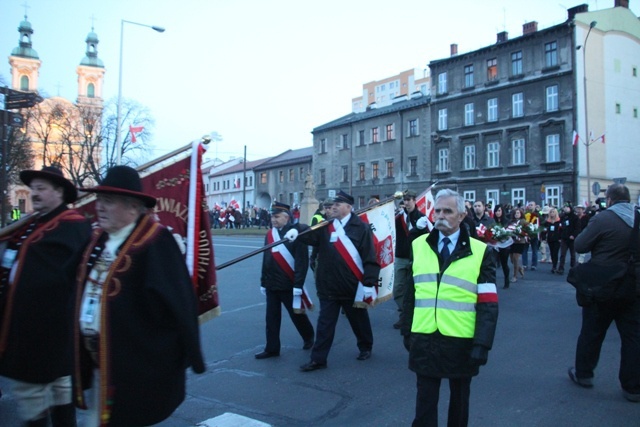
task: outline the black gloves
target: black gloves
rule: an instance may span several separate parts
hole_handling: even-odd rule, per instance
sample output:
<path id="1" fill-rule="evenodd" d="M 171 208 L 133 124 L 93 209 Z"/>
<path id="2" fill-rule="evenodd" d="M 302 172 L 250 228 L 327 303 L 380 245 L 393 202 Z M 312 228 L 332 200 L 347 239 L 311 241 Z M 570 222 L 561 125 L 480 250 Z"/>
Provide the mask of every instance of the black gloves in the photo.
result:
<path id="1" fill-rule="evenodd" d="M 488 356 L 488 349 L 481 345 L 474 345 L 472 349 L 470 357 L 472 363 L 478 366 L 486 365 Z"/>
<path id="2" fill-rule="evenodd" d="M 410 337 L 408 334 L 407 336 L 403 336 L 403 344 L 406 350 L 409 351 L 410 351 L 411 343 Z"/>

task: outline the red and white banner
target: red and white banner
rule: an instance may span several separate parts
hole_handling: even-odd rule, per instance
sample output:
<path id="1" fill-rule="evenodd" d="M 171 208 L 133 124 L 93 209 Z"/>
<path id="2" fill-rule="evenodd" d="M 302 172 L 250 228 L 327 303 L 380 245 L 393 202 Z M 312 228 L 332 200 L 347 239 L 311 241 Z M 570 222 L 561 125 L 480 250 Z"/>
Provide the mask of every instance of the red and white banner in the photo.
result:
<path id="1" fill-rule="evenodd" d="M 430 186 L 422 193 L 416 198 L 416 208 L 422 213 L 426 216 L 429 221 L 427 225 L 429 231 L 433 230 L 434 216 L 434 206 L 435 204 L 434 197 L 431 190 L 435 183 Z"/>
<path id="2" fill-rule="evenodd" d="M 394 204 L 392 200 L 391 201 L 359 215 L 360 218 L 371 227 L 378 262 L 381 268 L 378 282 L 377 297 L 372 305 L 391 299 L 394 280 L 394 267 L 396 239 L 394 208 Z M 359 286 L 356 296 L 355 305 L 364 306 L 370 306 L 364 302 L 364 290 L 362 286 Z"/>

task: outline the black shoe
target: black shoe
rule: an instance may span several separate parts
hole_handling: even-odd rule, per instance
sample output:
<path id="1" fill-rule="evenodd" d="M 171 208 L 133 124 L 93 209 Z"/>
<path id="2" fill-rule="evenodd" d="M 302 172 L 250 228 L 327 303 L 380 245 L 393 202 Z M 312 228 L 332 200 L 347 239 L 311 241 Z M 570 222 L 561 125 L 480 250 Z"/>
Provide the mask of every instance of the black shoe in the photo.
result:
<path id="1" fill-rule="evenodd" d="M 623 394 L 624 398 L 631 402 L 637 403 L 640 402 L 640 393 L 631 393 L 625 390 L 623 390 Z"/>
<path id="2" fill-rule="evenodd" d="M 256 354 L 255 353 L 255 358 L 260 360 L 261 359 L 265 359 L 279 356 L 279 352 L 275 352 L 263 351 L 263 352 Z"/>
<path id="3" fill-rule="evenodd" d="M 555 272 L 559 275 L 563 275 L 564 273 L 564 269 L 559 269 Z"/>
<path id="4" fill-rule="evenodd" d="M 552 268 L 551 273 L 551 274 L 555 274 L 556 272 L 555 268 Z"/>
<path id="5" fill-rule="evenodd" d="M 576 384 L 584 388 L 591 388 L 593 387 L 593 383 L 591 378 L 581 378 L 577 377 L 576 371 L 574 367 L 570 368 L 569 369 L 568 374 L 571 380 Z"/>
<path id="6" fill-rule="evenodd" d="M 393 328 L 396 329 L 400 329 L 402 325 L 402 321 L 400 320 L 397 321 L 397 322 L 393 324 Z"/>
<path id="7" fill-rule="evenodd" d="M 324 364 L 319 363 L 314 361 L 310 361 L 310 362 L 300 366 L 300 370 L 304 372 L 308 372 L 326 368 L 327 367 L 326 363 Z"/>
<path id="8" fill-rule="evenodd" d="M 360 351 L 359 355 L 357 356 L 357 360 L 363 361 L 369 359 L 371 356 L 371 351 Z"/>
<path id="9" fill-rule="evenodd" d="M 308 350 L 312 348 L 314 344 L 314 339 L 312 339 L 304 341 L 303 348 L 303 350 Z"/>

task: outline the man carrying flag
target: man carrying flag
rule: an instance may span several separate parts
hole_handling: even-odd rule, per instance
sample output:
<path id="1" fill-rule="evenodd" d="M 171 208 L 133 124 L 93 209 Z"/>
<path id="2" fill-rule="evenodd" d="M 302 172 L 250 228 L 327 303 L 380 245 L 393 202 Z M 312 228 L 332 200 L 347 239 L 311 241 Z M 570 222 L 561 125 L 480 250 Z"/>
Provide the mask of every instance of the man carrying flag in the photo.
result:
<path id="1" fill-rule="evenodd" d="M 304 284 L 309 264 L 308 251 L 308 246 L 301 242 L 290 241 L 264 251 L 261 280 L 261 291 L 266 297 L 266 343 L 264 351 L 254 355 L 256 359 L 264 359 L 279 356 L 281 346 L 279 337 L 281 322 L 281 304 L 284 305 L 294 325 L 304 341 L 303 349 L 308 350 L 313 346 L 314 338 L 314 329 L 304 310 L 305 307 L 311 307 L 309 298 L 304 288 Z M 290 206 L 276 201 L 272 204 L 271 213 L 272 228 L 268 232 L 265 238 L 265 245 L 282 240 L 285 234 L 295 226 L 291 225 Z"/>
<path id="2" fill-rule="evenodd" d="M 375 299 L 380 266 L 377 260 L 370 227 L 351 211 L 355 198 L 340 190 L 333 200 L 330 217 L 334 219 L 328 226 L 322 227 L 300 236 L 300 241 L 318 248 L 318 264 L 316 270 L 316 284 L 318 296 L 320 300 L 320 311 L 317 328 L 317 334 L 309 362 L 299 368 L 304 372 L 327 368 L 327 359 L 334 337 L 336 325 L 342 308 L 357 339 L 359 352 L 357 359 L 363 361 L 370 358 L 373 342 L 373 335 L 367 309 L 353 306 L 358 287 L 362 286 L 365 301 Z M 295 229 L 290 231 L 284 236 L 293 240 L 298 236 Z M 300 226 L 302 231 L 309 226 Z"/>

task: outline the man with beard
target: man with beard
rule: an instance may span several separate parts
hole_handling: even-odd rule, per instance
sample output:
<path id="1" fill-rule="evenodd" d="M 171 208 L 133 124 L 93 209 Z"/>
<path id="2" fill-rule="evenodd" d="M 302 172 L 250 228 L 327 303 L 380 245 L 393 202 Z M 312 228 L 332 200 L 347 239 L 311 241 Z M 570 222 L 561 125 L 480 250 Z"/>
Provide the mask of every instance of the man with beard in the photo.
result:
<path id="1" fill-rule="evenodd" d="M 0 374 L 14 380 L 13 394 L 17 401 L 19 414 L 28 426 L 47 426 L 50 416 L 53 426 L 75 426 L 75 410 L 72 400 L 71 382 L 73 346 L 73 313 L 74 279 L 80 256 L 90 237 L 90 225 L 81 214 L 66 207 L 77 199 L 77 190 L 57 167 L 47 166 L 40 171 L 28 170 L 20 172 L 20 179 L 30 187 L 33 208 L 38 215 L 7 237 L 0 270 L 0 311 L 2 328 L 0 332 Z"/>
<path id="2" fill-rule="evenodd" d="M 435 199 L 435 229 L 426 236 L 417 237 L 412 244 L 412 274 L 404 301 L 404 320 L 402 328 L 405 348 L 409 351 L 409 368 L 417 374 L 416 412 L 413 426 L 437 426 L 439 391 L 442 378 L 449 378 L 450 393 L 448 425 L 467 426 L 469 415 L 470 384 L 472 377 L 478 374 L 480 366 L 486 364 L 489 351 L 492 347 L 498 316 L 498 306 L 495 282 L 495 263 L 491 254 L 492 250 L 485 243 L 469 237 L 467 230 L 460 226 L 465 215 L 464 201 L 456 191 L 445 189 L 438 192 Z"/>
<path id="3" fill-rule="evenodd" d="M 485 205 L 483 201 L 477 200 L 473 205 L 473 220 L 476 228 L 483 226 L 487 229 L 491 228 L 495 225 L 495 221 L 485 212 Z"/>

